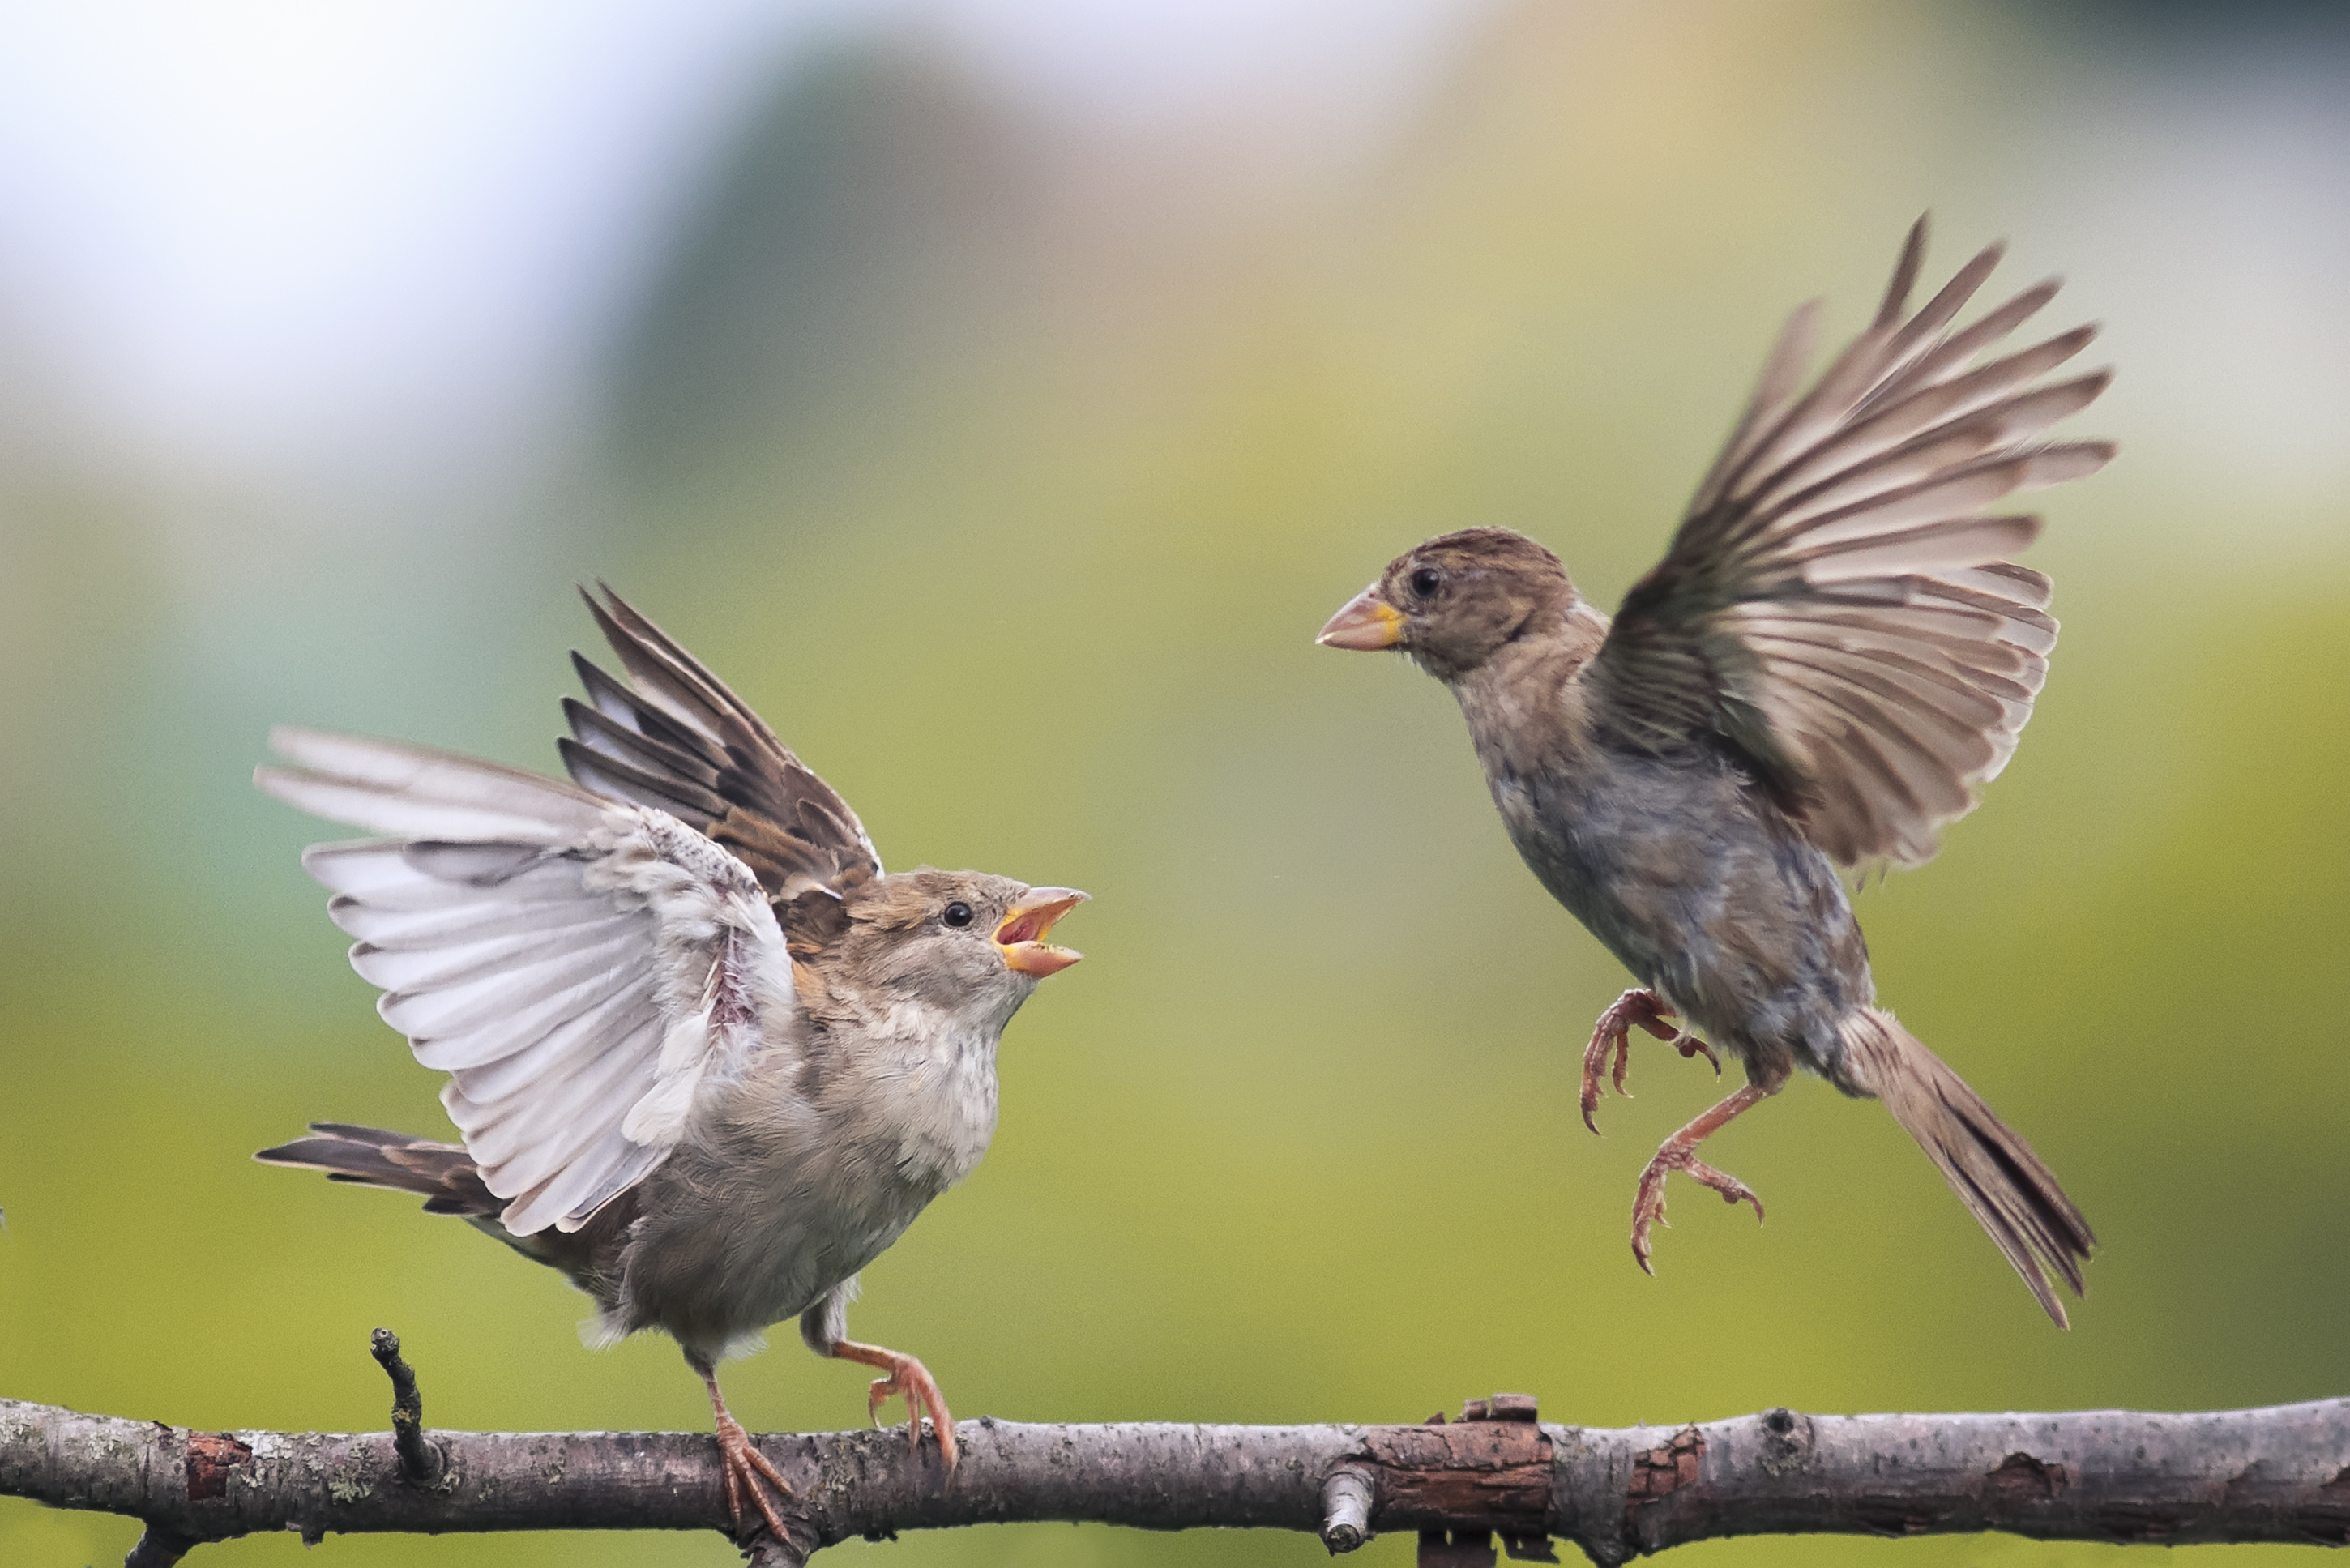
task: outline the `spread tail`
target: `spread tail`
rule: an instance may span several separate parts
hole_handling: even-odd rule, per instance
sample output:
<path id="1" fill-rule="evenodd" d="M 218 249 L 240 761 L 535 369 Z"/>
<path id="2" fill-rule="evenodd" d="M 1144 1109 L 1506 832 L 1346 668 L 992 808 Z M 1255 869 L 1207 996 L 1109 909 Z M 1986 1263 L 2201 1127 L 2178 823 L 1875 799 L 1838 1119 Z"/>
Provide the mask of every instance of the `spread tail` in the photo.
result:
<path id="1" fill-rule="evenodd" d="M 609 1306 L 597 1271 L 598 1239 L 624 1230 L 633 1215 L 633 1202 L 627 1194 L 600 1211 L 598 1225 L 572 1233 L 550 1230 L 517 1237 L 500 1220 L 508 1202 L 489 1190 L 472 1155 L 461 1145 L 410 1137 L 406 1135 L 348 1124 L 312 1123 L 307 1137 L 256 1153 L 256 1160 L 274 1165 L 322 1170 L 333 1181 L 363 1185 L 423 1196 L 425 1212 L 458 1216 L 534 1262 L 562 1270 L 581 1288 Z"/>
<path id="2" fill-rule="evenodd" d="M 312 1136 L 256 1153 L 255 1158 L 263 1163 L 323 1170 L 330 1179 L 423 1195 L 426 1211 L 473 1218 L 496 1217 L 506 1206 L 486 1188 L 473 1158 L 462 1146 L 411 1138 L 398 1133 L 345 1124 L 313 1123 L 308 1129 Z"/>
<path id="3" fill-rule="evenodd" d="M 2052 1271 L 2078 1296 L 2085 1289 L 2081 1268 L 2095 1241 L 2094 1234 L 2045 1164 L 1950 1068 L 1884 1012 L 1866 1008 L 1845 1022 L 1846 1073 L 1854 1087 L 1880 1098 L 1895 1118 L 1938 1166 L 1946 1179 L 2059 1327 L 2069 1324 L 2048 1275 Z"/>

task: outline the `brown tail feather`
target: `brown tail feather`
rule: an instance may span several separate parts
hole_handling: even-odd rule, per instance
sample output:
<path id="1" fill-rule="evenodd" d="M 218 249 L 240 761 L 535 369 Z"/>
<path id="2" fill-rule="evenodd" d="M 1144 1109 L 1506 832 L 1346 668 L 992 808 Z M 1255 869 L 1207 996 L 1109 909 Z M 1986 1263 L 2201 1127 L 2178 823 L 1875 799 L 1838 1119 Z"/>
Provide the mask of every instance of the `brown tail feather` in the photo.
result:
<path id="1" fill-rule="evenodd" d="M 2044 1163 L 1950 1067 L 1885 1012 L 1870 1008 L 1856 1013 L 1843 1025 L 1846 1074 L 1863 1092 L 1876 1095 L 1939 1168 L 1944 1177 L 2059 1327 L 2069 1324 L 2048 1275 L 2051 1269 L 2077 1296 L 2085 1293 L 2081 1266 L 2095 1241 L 2087 1223 Z"/>
<path id="2" fill-rule="evenodd" d="M 254 1157 L 263 1163 L 322 1170 L 334 1180 L 424 1195 L 426 1211 L 473 1218 L 494 1217 L 505 1205 L 486 1188 L 472 1158 L 462 1146 L 411 1138 L 400 1134 L 346 1124 L 313 1123 L 308 1129 L 313 1136 L 259 1152 Z"/>

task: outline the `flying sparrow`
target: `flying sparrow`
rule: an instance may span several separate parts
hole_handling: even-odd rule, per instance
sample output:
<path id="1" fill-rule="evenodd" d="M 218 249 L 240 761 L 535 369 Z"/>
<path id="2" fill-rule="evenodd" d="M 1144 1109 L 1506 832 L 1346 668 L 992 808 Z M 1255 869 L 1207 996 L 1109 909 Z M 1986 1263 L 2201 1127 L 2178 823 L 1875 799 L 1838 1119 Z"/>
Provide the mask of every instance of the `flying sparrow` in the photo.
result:
<path id="1" fill-rule="evenodd" d="M 331 1123 L 256 1158 L 428 1197 L 427 1211 L 453 1214 L 570 1278 L 600 1309 L 582 1331 L 598 1346 L 648 1328 L 671 1334 L 709 1390 L 736 1532 L 746 1495 L 779 1537 L 784 1526 L 771 1491 L 790 1490 L 726 1408 L 717 1364 L 756 1348 L 766 1326 L 795 1315 L 811 1350 L 879 1368 L 868 1407 L 902 1394 L 917 1452 L 927 1411 L 950 1470 L 959 1456 L 954 1423 L 935 1381 L 916 1357 L 845 1337 L 857 1277 L 937 1196 L 975 1168 L 996 1125 L 998 1035 L 1039 982 L 1081 956 L 1044 939 L 1085 893 L 971 872 L 884 872 L 858 818 L 746 705 L 681 647 L 609 592 L 588 605 L 628 674 L 623 680 L 573 655 L 590 701 L 567 701 L 568 783 L 423 748 L 280 728 L 271 744 L 295 765 L 257 770 L 260 788 L 313 814 L 388 836 L 311 847 L 303 864 L 334 893 L 329 916 L 354 939 L 353 967 L 385 992 L 378 1008 L 426 1066 L 452 1075 L 442 1096 L 462 1145 Z"/>
<path id="2" fill-rule="evenodd" d="M 1669 1172 L 1680 1169 L 1731 1203 L 1762 1204 L 1744 1183 L 1696 1159 L 1699 1143 L 1807 1068 L 1849 1096 L 1878 1097 L 1927 1153 L 2057 1324 L 2067 1322 L 2048 1272 L 2078 1293 L 2094 1235 L 2045 1164 L 1940 1060 L 1877 1006 L 1866 947 L 1837 867 L 1920 865 L 2010 757 L 2043 681 L 2055 637 L 2047 577 L 2009 561 L 2040 532 L 2038 517 L 1986 514 L 2002 497 L 2092 473 L 2114 455 L 2109 443 L 2043 444 L 2041 433 L 2103 392 L 2109 371 L 2044 382 L 2095 337 L 2085 326 L 1985 364 L 1976 358 L 2048 303 L 2057 285 L 2043 282 L 1957 331 L 1950 325 L 1998 262 L 2002 247 L 1986 248 L 1914 316 L 1907 311 L 1926 242 L 1923 219 L 1910 233 L 1876 320 L 1800 395 L 1816 306 L 1795 311 L 1771 353 L 1755 392 L 1658 566 L 1631 589 L 1614 621 L 1583 599 L 1553 552 L 1513 531 L 1480 527 L 1435 538 L 1401 556 L 1322 628 L 1319 643 L 1349 649 L 1398 649 L 1453 691 L 1512 841 L 1541 883 L 1640 981 L 1600 1017 L 1583 1059 L 1581 1106 L 1592 1128 L 1609 1055 L 1620 1094 L 1632 1028 L 1671 1041 L 1684 1056 L 1711 1050 L 1670 1021 L 1680 1014 L 1745 1066 L 1747 1085 L 1666 1140 L 1640 1176 L 1631 1247 L 1646 1271 Z"/>

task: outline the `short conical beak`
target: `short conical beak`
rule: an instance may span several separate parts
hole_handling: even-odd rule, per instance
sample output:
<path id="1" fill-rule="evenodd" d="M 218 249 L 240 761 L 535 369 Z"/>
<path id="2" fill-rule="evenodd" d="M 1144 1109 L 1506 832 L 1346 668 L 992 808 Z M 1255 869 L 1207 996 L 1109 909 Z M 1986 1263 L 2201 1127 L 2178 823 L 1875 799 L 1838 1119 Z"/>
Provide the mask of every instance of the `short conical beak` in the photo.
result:
<path id="1" fill-rule="evenodd" d="M 1090 897 L 1084 892 L 1067 888 L 1044 887 L 1031 888 L 1008 912 L 993 937 L 1008 969 L 1042 979 L 1079 961 L 1083 955 L 1073 950 L 1053 945 L 1043 940 L 1060 918 Z"/>
<path id="2" fill-rule="evenodd" d="M 1402 639 L 1403 616 L 1381 596 L 1376 582 L 1350 600 L 1325 625 L 1315 639 L 1317 645 L 1354 650 L 1381 650 L 1396 647 Z"/>

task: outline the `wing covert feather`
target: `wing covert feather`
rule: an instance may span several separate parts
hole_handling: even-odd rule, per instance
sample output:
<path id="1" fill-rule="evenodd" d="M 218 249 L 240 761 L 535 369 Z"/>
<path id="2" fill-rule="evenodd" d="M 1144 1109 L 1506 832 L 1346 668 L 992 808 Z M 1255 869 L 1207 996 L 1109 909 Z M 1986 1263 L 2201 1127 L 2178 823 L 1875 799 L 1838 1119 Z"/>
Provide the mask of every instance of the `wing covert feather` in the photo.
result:
<path id="1" fill-rule="evenodd" d="M 329 915 L 354 938 L 353 968 L 384 991 L 378 1008 L 424 1065 L 452 1074 L 442 1097 L 510 1231 L 576 1231 L 600 1207 L 660 1165 L 710 1094 L 733 1080 L 758 1052 L 795 1047 L 797 1014 L 783 940 L 762 886 L 743 861 L 670 814 L 598 798 L 578 785 L 420 748 L 284 729 L 272 743 L 297 767 L 259 769 L 255 781 L 269 794 L 325 815 L 397 836 L 314 846 L 303 863 L 334 894 Z"/>
<path id="2" fill-rule="evenodd" d="M 557 743 L 573 779 L 597 794 L 669 812 L 742 858 L 778 906 L 818 888 L 832 892 L 881 872 L 880 861 L 868 836 L 847 802 L 799 759 L 748 705 L 674 640 L 606 587 L 602 600 L 582 594 L 627 675 L 625 683 L 575 652 L 574 663 L 588 700 L 566 699 L 564 708 L 572 733 Z"/>

